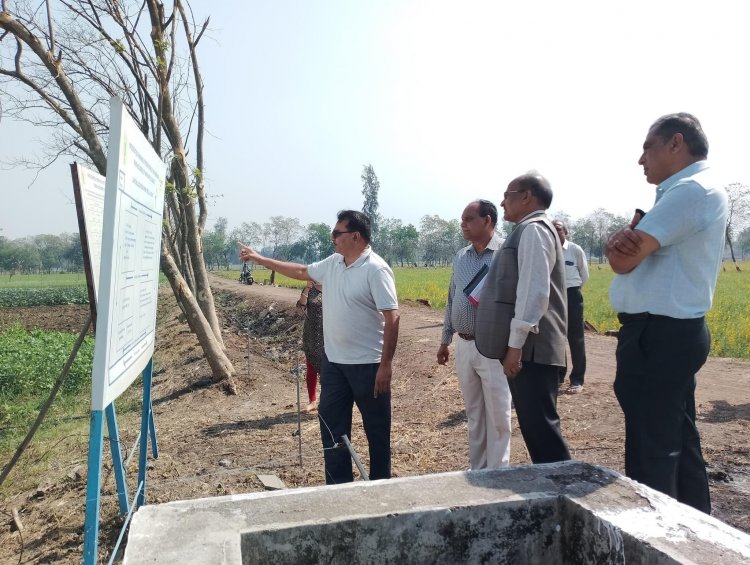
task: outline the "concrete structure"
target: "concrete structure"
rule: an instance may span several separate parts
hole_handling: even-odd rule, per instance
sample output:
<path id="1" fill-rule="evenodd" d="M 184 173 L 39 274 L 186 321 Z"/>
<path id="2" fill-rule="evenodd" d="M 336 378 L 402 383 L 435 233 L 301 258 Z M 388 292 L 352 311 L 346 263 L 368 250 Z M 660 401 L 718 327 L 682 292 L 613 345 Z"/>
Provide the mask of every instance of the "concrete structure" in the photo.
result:
<path id="1" fill-rule="evenodd" d="M 268 492 L 176 502 L 140 508 L 133 518 L 124 560 L 127 565 L 158 563 L 254 564 L 361 563 L 419 563 L 598 564 L 750 563 L 750 536 L 612 471 L 577 461 L 485 471 L 460 472 L 342 485 Z"/>

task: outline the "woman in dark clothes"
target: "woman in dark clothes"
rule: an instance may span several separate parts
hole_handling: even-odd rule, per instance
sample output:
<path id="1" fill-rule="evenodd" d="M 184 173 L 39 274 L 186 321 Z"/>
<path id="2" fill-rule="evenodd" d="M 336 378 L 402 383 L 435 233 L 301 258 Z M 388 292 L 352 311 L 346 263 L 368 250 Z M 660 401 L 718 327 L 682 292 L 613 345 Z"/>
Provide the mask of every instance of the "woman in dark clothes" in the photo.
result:
<path id="1" fill-rule="evenodd" d="M 303 328 L 303 349 L 306 359 L 306 380 L 309 402 L 305 409 L 306 413 L 317 409 L 317 383 L 321 365 L 324 348 L 322 311 L 322 286 L 309 281 L 307 285 L 303 290 L 296 306 L 306 310 L 306 318 Z"/>

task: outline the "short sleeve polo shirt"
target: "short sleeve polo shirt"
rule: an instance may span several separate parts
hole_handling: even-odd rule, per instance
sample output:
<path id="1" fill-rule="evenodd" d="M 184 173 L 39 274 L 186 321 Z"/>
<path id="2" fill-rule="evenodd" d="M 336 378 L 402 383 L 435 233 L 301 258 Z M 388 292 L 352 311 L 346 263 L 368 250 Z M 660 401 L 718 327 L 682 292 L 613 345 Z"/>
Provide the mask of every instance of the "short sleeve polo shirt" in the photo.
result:
<path id="1" fill-rule="evenodd" d="M 368 247 L 356 261 L 347 267 L 341 254 L 334 254 L 321 261 L 308 265 L 308 274 L 315 281 L 323 285 L 323 326 L 326 355 L 329 361 L 342 364 L 364 364 L 381 362 L 385 321 L 381 311 L 398 309 L 394 275 L 388 264 Z"/>

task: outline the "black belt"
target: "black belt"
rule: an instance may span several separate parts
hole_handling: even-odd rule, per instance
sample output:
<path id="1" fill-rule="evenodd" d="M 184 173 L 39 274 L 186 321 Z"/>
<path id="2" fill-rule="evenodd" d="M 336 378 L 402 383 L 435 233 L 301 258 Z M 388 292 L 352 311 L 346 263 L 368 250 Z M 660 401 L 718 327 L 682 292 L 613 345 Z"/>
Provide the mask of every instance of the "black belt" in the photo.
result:
<path id="1" fill-rule="evenodd" d="M 676 319 L 671 317 L 663 315 L 652 314 L 648 312 L 642 312 L 633 314 L 629 313 L 618 313 L 617 316 L 619 321 L 624 324 L 625 323 L 640 321 L 643 321 L 651 319 Z"/>
<path id="2" fill-rule="evenodd" d="M 475 340 L 475 336 L 473 335 L 458 333 L 458 336 L 463 339 L 468 341 Z"/>

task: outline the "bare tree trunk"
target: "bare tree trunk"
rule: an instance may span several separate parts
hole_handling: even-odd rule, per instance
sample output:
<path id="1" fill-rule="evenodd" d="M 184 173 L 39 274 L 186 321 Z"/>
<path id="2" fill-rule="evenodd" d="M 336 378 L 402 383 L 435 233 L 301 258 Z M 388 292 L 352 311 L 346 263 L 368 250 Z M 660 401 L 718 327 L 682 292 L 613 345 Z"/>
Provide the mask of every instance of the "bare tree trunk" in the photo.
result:
<path id="1" fill-rule="evenodd" d="M 236 389 L 232 377 L 234 370 L 224 351 L 221 331 L 202 253 L 202 229 L 207 215 L 203 182 L 203 147 L 195 148 L 199 158 L 192 185 L 181 126 L 174 105 L 181 99 L 173 90 L 172 68 L 175 63 L 175 11 L 185 16 L 181 0 L 175 0 L 172 14 L 165 18 L 163 3 L 157 0 L 147 0 L 133 11 L 122 7 L 121 2 L 96 3 L 72 0 L 63 4 L 80 22 L 81 30 L 56 29 L 60 33 L 53 36 L 54 23 L 48 9 L 46 26 L 35 26 L 34 16 L 15 18 L 7 11 L 5 1 L 0 16 L 0 43 L 8 34 L 16 40 L 16 52 L 12 68 L 0 68 L 0 74 L 13 79 L 31 92 L 68 128 L 73 139 L 58 154 L 84 152 L 101 175 L 106 174 L 106 157 L 99 135 L 106 136 L 107 124 L 103 123 L 104 107 L 112 94 L 119 94 L 127 104 L 130 113 L 161 155 L 162 129 L 172 157 L 161 253 L 161 265 L 193 331 L 197 336 L 213 372 L 214 380 L 226 379 L 230 392 Z M 199 140 L 202 144 L 204 123 L 202 89 L 195 50 L 197 43 L 206 27 L 205 23 L 195 40 L 190 33 L 191 26 L 183 22 L 198 90 Z M 150 19 L 152 54 L 136 28 L 138 19 L 147 8 Z M 100 38 L 102 49 L 112 49 L 106 55 L 87 51 L 89 44 L 78 40 L 91 30 Z M 79 88 L 69 80 L 65 65 L 87 80 L 87 87 Z M 40 105 L 22 101 L 15 106 L 19 115 L 35 112 Z M 45 71 L 30 75 L 26 74 L 26 65 L 33 72 L 38 70 L 40 62 Z M 24 54 L 23 46 L 28 46 L 34 56 Z M 91 86 L 102 89 L 95 93 L 87 91 Z M 196 212 L 195 199 L 198 200 L 200 215 Z M 96 58 L 96 64 L 92 64 L 90 57 Z M 171 35 L 165 38 L 167 28 Z"/>
<path id="2" fill-rule="evenodd" d="M 155 0 L 147 0 L 151 22 L 151 37 L 157 62 L 157 72 L 162 110 L 161 120 L 169 138 L 172 142 L 173 155 L 172 168 L 172 175 L 180 204 L 187 226 L 186 240 L 195 282 L 195 297 L 216 338 L 223 347 L 223 340 L 213 301 L 213 297 L 202 252 L 202 230 L 199 224 L 193 199 L 188 191 L 190 174 L 187 163 L 182 134 L 173 110 L 166 62 L 168 42 L 164 35 L 165 24 L 163 5 Z M 196 184 L 202 184 L 202 173 L 199 169 Z M 191 51 L 195 51 L 192 44 Z"/>
<path id="3" fill-rule="evenodd" d="M 207 322 L 194 296 L 177 268 L 176 264 L 163 244 L 162 248 L 161 267 L 171 285 L 173 292 L 185 315 L 190 328 L 196 335 L 212 371 L 212 377 L 215 382 L 226 380 L 227 391 L 233 394 L 237 393 L 236 384 L 233 377 L 234 369 L 231 361 L 227 358 L 222 344 L 216 339 Z"/>
<path id="4" fill-rule="evenodd" d="M 741 272 L 741 269 L 735 257 L 732 241 L 731 232 L 729 224 L 727 224 L 726 233 L 726 240 L 729 246 L 731 258 L 737 272 Z"/>

